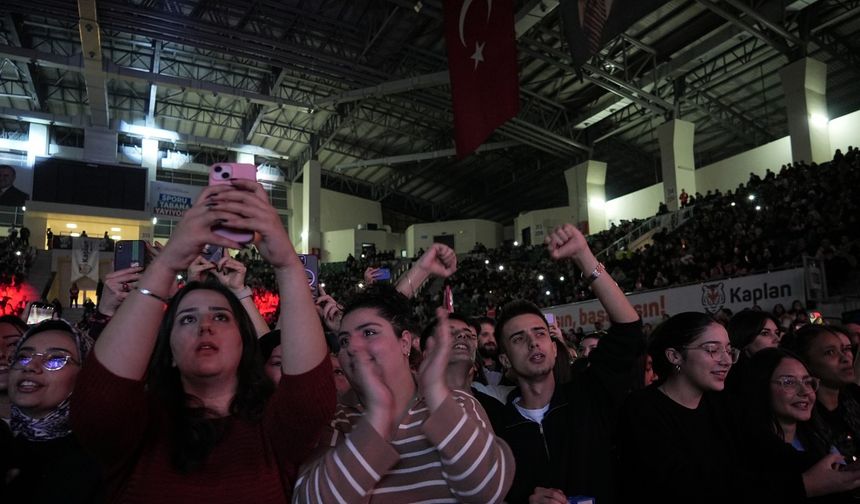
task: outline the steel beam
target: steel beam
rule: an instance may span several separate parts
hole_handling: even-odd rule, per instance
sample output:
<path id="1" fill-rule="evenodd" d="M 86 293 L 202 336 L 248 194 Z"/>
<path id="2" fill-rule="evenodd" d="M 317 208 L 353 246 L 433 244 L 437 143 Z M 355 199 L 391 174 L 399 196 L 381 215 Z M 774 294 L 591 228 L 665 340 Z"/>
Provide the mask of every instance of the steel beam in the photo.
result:
<path id="1" fill-rule="evenodd" d="M 357 168 L 380 165 L 392 165 L 441 158 L 449 158 L 456 155 L 456 150 L 452 148 L 428 152 L 387 157 L 340 164 L 334 167 L 334 171 L 342 171 Z M 508 141 L 481 145 L 476 151 L 479 153 L 493 150 L 504 149 L 521 146 L 521 143 L 514 141 Z"/>
<path id="2" fill-rule="evenodd" d="M 38 71 L 35 65 L 31 62 L 19 62 L 20 66 L 15 65 L 19 72 L 27 81 L 30 88 L 30 95 L 36 110 L 47 111 L 47 101 L 43 84 L 37 80 Z M 3 21 L 7 27 L 7 33 L 10 41 L 14 46 L 23 47 L 20 36 L 18 32 L 18 24 L 11 14 L 4 14 Z"/>
<path id="3" fill-rule="evenodd" d="M 792 49 L 786 44 L 764 33 L 738 16 L 728 11 L 718 4 L 711 0 L 696 0 L 702 5 L 732 23 L 742 28 L 749 33 L 759 39 L 765 42 L 787 57 L 791 58 L 793 53 Z"/>
<path id="4" fill-rule="evenodd" d="M 110 120 L 109 116 L 106 77 L 102 65 L 102 57 L 100 31 L 95 0 L 78 0 L 79 22 L 79 31 L 83 60 L 83 70 L 92 125 L 98 127 L 106 128 Z"/>
<path id="5" fill-rule="evenodd" d="M 155 127 L 155 116 L 157 96 L 157 84 L 153 83 L 149 83 L 148 100 L 146 119 L 146 125 L 150 127 Z M 163 45 L 162 41 L 152 40 L 153 53 L 150 66 L 150 72 L 155 74 L 159 73 L 161 50 Z"/>

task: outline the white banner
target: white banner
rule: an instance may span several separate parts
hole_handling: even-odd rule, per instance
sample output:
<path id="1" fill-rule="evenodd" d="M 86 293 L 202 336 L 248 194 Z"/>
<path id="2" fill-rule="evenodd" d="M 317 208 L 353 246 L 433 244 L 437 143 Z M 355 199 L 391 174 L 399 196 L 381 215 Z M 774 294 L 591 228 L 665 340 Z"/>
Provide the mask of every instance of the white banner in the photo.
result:
<path id="1" fill-rule="evenodd" d="M 71 282 L 74 282 L 83 277 L 88 277 L 97 283 L 99 280 L 99 245 L 102 239 L 96 238 L 85 238 L 75 237 L 73 240 L 73 247 L 71 275 Z"/>
<path id="2" fill-rule="evenodd" d="M 730 308 L 734 313 L 757 304 L 764 310 L 771 311 L 774 305 L 779 303 L 788 308 L 794 300 L 804 300 L 804 270 L 800 268 L 788 270 L 715 281 L 669 289 L 658 290 L 628 295 L 628 299 L 640 314 L 644 322 L 656 325 L 662 321 L 663 314 L 673 315 L 678 313 L 690 311 L 714 313 L 723 308 Z M 588 301 L 551 307 L 541 310 L 545 313 L 553 313 L 558 321 L 562 329 L 574 329 L 581 326 L 585 332 L 594 330 L 595 321 L 602 323 L 605 329 L 608 325 L 608 316 L 600 303 L 596 299 Z"/>
<path id="3" fill-rule="evenodd" d="M 196 200 L 203 188 L 203 187 L 157 181 L 152 181 L 150 188 L 150 202 L 153 214 L 157 216 L 174 217 L 178 218 L 182 216 L 185 211 L 191 207 Z"/>

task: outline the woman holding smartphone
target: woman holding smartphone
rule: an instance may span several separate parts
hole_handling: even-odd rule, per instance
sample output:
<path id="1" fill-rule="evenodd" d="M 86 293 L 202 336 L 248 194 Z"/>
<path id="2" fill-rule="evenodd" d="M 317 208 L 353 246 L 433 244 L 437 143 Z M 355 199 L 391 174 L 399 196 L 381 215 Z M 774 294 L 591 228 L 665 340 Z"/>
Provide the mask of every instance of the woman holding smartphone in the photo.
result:
<path id="1" fill-rule="evenodd" d="M 323 332 L 308 289 L 304 268 L 263 188 L 253 181 L 233 180 L 229 184 L 207 187 L 185 215 L 166 246 L 142 274 L 139 282 L 102 333 L 79 378 L 79 390 L 72 399 L 72 423 L 83 445 L 98 457 L 106 469 L 110 502 L 284 502 L 289 500 L 298 467 L 313 448 L 321 431 L 334 411 L 335 390 Z M 272 266 L 278 279 L 282 318 L 281 333 L 283 375 L 273 394 L 271 382 L 264 376 L 255 331 L 237 297 L 221 284 L 191 282 L 172 298 L 166 298 L 178 272 L 184 271 L 207 244 L 241 249 L 240 244 L 213 231 L 216 225 L 256 233 L 259 252 Z"/>
<path id="2" fill-rule="evenodd" d="M 749 360 L 749 367 L 740 386 L 747 420 L 744 424 L 751 454 L 759 457 L 756 465 L 763 470 L 762 478 L 771 501 L 780 503 L 807 502 L 808 498 L 827 496 L 821 501 L 828 502 L 851 501 L 848 491 L 860 488 L 860 471 L 846 471 L 845 460 L 832 446 L 823 445 L 808 431 L 820 380 L 813 376 L 799 357 L 783 349 L 768 348 L 759 351 Z"/>

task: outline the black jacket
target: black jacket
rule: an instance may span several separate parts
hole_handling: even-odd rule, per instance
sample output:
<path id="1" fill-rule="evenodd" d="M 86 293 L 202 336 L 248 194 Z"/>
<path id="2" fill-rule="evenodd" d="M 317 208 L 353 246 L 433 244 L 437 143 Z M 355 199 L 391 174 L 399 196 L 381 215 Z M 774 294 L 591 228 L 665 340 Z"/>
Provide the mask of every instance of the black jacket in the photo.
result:
<path id="1" fill-rule="evenodd" d="M 600 504 L 613 503 L 611 475 L 611 447 L 618 410 L 631 387 L 630 370 L 636 358 L 644 352 L 644 341 L 640 320 L 633 323 L 613 325 L 590 356 L 588 369 L 574 376 L 571 382 L 556 388 L 542 423 L 538 424 L 522 416 L 513 405 L 513 400 L 520 395 L 518 390 L 513 393 L 500 416 L 493 421 L 496 433 L 508 443 L 515 457 L 517 468 L 513 484 L 507 496 L 509 504 L 525 503 L 537 486 L 561 489 L 567 496 L 583 495 L 595 497 Z"/>
<path id="2" fill-rule="evenodd" d="M 12 186 L 0 195 L 0 206 L 8 206 L 19 207 L 25 205 L 25 201 L 30 199 L 28 194 L 13 186 Z"/>

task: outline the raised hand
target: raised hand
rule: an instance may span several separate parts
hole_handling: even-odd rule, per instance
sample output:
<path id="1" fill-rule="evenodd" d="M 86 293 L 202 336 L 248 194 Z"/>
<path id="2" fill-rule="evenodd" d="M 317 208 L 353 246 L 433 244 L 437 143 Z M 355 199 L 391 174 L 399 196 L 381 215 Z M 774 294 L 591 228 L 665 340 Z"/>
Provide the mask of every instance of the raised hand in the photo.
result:
<path id="1" fill-rule="evenodd" d="M 436 309 L 437 324 L 434 333 L 427 341 L 424 356 L 418 371 L 418 382 L 419 392 L 425 399 L 431 412 L 438 408 L 450 393 L 445 376 L 452 345 L 452 338 L 449 327 L 447 311 L 442 307 Z"/>
<path id="2" fill-rule="evenodd" d="M 339 330 L 341 320 L 343 316 L 343 306 L 336 302 L 334 298 L 326 293 L 323 287 L 319 286 L 320 295 L 315 302 L 315 306 L 318 314 L 321 318 L 328 329 L 335 332 Z"/>
<path id="3" fill-rule="evenodd" d="M 383 381 L 378 366 L 371 358 L 364 343 L 356 343 L 352 348 L 340 350 L 350 352 L 351 358 L 351 364 L 354 368 L 354 376 L 357 382 L 355 387 L 361 391 L 361 397 L 365 410 L 365 417 L 383 439 L 389 440 L 393 437 L 395 425 L 394 398 L 392 391 Z"/>
<path id="4" fill-rule="evenodd" d="M 447 278 L 454 274 L 457 270 L 457 260 L 455 252 L 449 247 L 440 243 L 434 243 L 419 259 L 416 266 L 431 275 L 443 278 Z"/>
<path id="5" fill-rule="evenodd" d="M 234 209 L 227 209 L 220 207 L 216 202 L 218 198 L 222 197 L 226 194 L 240 192 L 231 186 L 219 185 L 205 188 L 193 206 L 186 211 L 177 227 L 171 235 L 171 239 L 163 249 L 156 248 L 149 251 L 158 251 L 154 261 L 175 272 L 186 270 L 207 243 L 214 245 L 237 249 L 242 248 L 240 244 L 216 234 L 212 230 L 216 225 L 237 220 L 239 216 Z"/>
<path id="6" fill-rule="evenodd" d="M 245 230 L 254 231 L 256 235 L 254 242 L 262 257 L 277 269 L 299 261 L 298 257 L 278 214 L 268 201 L 268 196 L 260 183 L 247 180 L 236 179 L 231 181 L 231 186 L 234 190 L 219 193 L 211 199 L 216 209 L 229 212 L 230 216 L 223 222 L 224 226 Z"/>
<path id="7" fill-rule="evenodd" d="M 563 341 L 563 337 L 562 332 L 558 324 L 557 320 L 551 324 L 550 323 L 548 327 L 551 338 L 552 337 Z"/>
<path id="8" fill-rule="evenodd" d="M 136 286 L 137 281 L 140 279 L 143 268 L 139 267 L 134 267 L 111 272 L 105 276 L 104 285 L 101 295 L 99 299 L 98 311 L 104 315 L 112 317 L 117 309 Z"/>
<path id="9" fill-rule="evenodd" d="M 548 247 L 550 255 L 553 259 L 558 260 L 564 258 L 571 258 L 575 259 L 586 253 L 590 253 L 590 250 L 582 233 L 574 226 L 568 223 L 557 227 L 546 237 L 545 242 Z"/>
<path id="10" fill-rule="evenodd" d="M 377 280 L 377 276 L 380 268 L 368 267 L 364 272 L 363 278 L 366 285 L 371 285 Z"/>
<path id="11" fill-rule="evenodd" d="M 244 264 L 239 261 L 227 256 L 225 256 L 218 261 L 217 266 L 213 273 L 220 283 L 235 292 L 242 290 L 245 286 L 245 280 L 246 268 Z"/>
<path id="12" fill-rule="evenodd" d="M 217 268 L 216 264 L 203 258 L 204 257 L 198 255 L 190 265 L 189 265 L 187 273 L 189 281 L 201 281 L 204 279 L 206 271 L 211 271 Z"/>

